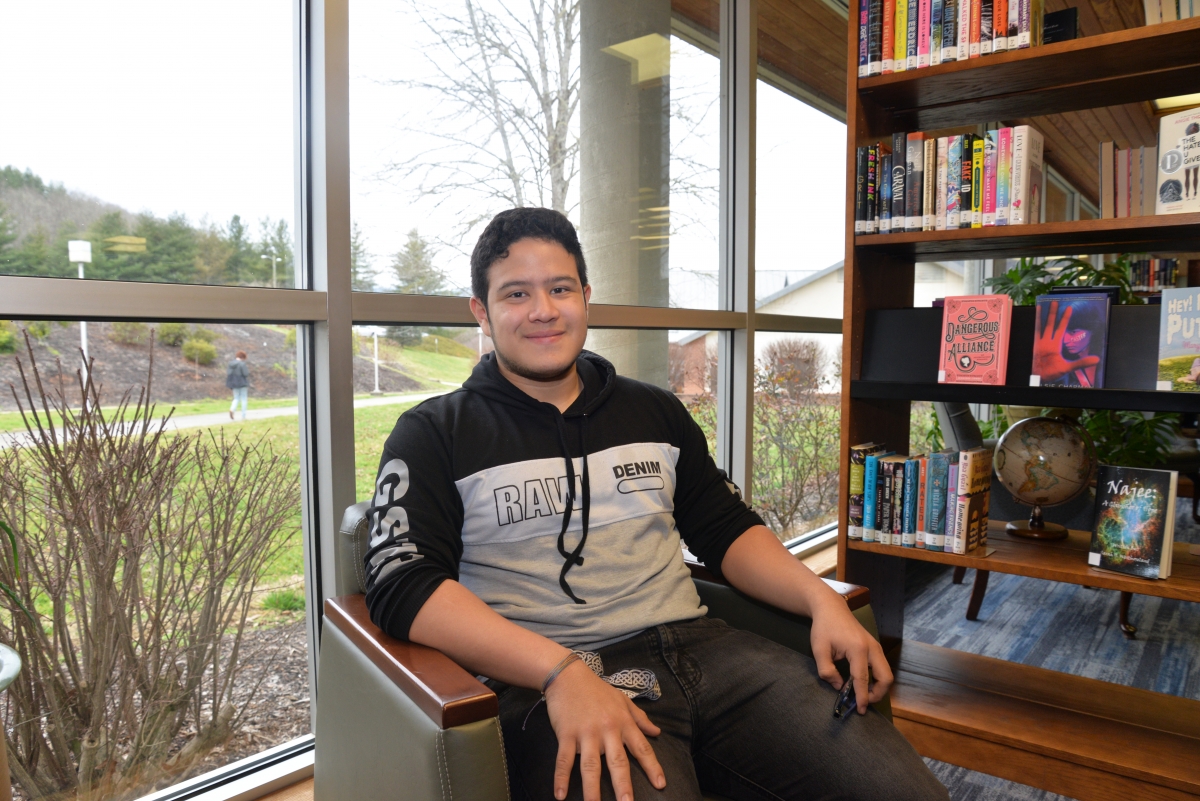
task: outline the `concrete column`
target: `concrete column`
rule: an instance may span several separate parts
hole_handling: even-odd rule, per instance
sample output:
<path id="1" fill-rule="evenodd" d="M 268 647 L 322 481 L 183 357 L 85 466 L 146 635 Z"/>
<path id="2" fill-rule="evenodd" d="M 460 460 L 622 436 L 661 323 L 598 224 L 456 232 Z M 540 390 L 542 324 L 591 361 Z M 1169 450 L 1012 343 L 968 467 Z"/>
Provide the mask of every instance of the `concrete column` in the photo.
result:
<path id="1" fill-rule="evenodd" d="M 669 164 L 669 94 L 670 0 L 583 0 L 581 11 L 581 175 L 581 237 L 589 267 L 593 302 L 656 306 L 668 306 Z M 668 340 L 666 331 L 597 331 L 592 332 L 588 345 L 614 362 L 618 373 L 668 387 Z"/>

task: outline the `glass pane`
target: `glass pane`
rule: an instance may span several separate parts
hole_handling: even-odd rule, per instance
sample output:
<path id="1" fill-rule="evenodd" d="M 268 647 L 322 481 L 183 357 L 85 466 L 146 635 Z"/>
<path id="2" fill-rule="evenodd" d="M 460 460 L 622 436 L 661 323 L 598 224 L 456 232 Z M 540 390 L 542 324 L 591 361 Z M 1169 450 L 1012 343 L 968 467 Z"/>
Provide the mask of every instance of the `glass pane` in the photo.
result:
<path id="1" fill-rule="evenodd" d="M 579 228 L 597 303 L 715 308 L 717 299 L 719 145 L 719 61 L 711 52 L 674 35 L 670 0 L 625 1 L 599 0 L 485 0 L 467 7 L 457 4 L 398 4 L 376 0 L 360 0 L 351 9 L 351 117 L 352 197 L 355 282 L 360 290 L 459 295 L 470 294 L 469 255 L 482 228 L 497 212 L 513 206 L 545 206 L 564 212 Z"/>
<path id="2" fill-rule="evenodd" d="M 755 292 L 760 312 L 841 318 L 842 302 L 841 263 L 844 257 L 844 207 L 846 124 L 759 80 L 757 88 L 757 127 Z"/>
<path id="3" fill-rule="evenodd" d="M 1057 182 L 1053 180 L 1045 180 L 1045 223 L 1067 221 L 1071 219 L 1070 196 L 1066 190 Z"/>
<path id="4" fill-rule="evenodd" d="M 0 322 L 0 381 L 18 390 L 0 395 L 0 519 L 13 527 L 20 577 L 7 557 L 0 561 L 0 581 L 13 588 L 25 611 L 4 596 L 0 640 L 21 654 L 23 669 L 0 703 L 15 788 L 23 799 L 84 797 L 86 781 L 107 798 L 134 798 L 310 733 L 310 713 L 301 522 L 295 328 L 275 325 L 15 322 Z M 84 371 L 80 354 L 85 340 L 90 368 Z M 226 387 L 249 382 L 245 393 Z M 91 377 L 85 396 L 80 377 Z"/>
<path id="5" fill-rule="evenodd" d="M 2 17 L 6 43 L 0 50 L 0 107 L 6 110 L 0 135 L 0 273 L 182 283 L 294 286 L 293 42 L 292 5 L 284 0 L 250 3 L 222 0 L 201 4 L 160 3 L 153 0 L 127 0 L 121 4 L 6 3 Z M 68 252 L 68 241 L 86 242 L 89 247 Z"/>
<path id="6" fill-rule="evenodd" d="M 841 367 L 841 335 L 828 334 L 790 334 L 757 332 L 756 341 L 753 477 L 753 506 L 783 542 L 837 520 Z"/>
<path id="7" fill-rule="evenodd" d="M 917 262 L 914 268 L 913 307 L 930 307 L 936 299 L 944 298 L 948 296 L 968 294 L 964 280 L 968 268 L 964 262 Z"/>

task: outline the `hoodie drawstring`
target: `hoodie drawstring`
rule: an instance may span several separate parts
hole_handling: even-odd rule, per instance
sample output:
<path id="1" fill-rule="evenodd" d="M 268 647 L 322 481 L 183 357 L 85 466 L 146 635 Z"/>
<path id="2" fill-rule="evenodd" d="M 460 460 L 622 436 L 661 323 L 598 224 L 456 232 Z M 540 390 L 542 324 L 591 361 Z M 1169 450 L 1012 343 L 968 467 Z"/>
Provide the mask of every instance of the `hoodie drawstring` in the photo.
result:
<path id="1" fill-rule="evenodd" d="M 576 596 L 565 579 L 567 574 L 573 565 L 583 565 L 584 560 L 581 554 L 587 540 L 590 508 L 590 482 L 586 442 L 587 414 L 582 415 L 580 430 L 580 444 L 582 456 L 582 497 L 581 512 L 582 534 L 579 542 L 572 552 L 568 552 L 565 547 L 565 535 L 569 526 L 575 502 L 575 476 L 572 459 L 566 441 L 565 419 L 556 409 L 554 415 L 557 426 L 561 447 L 567 470 L 568 490 L 562 525 L 557 542 L 558 551 L 565 560 L 560 572 L 559 583 L 565 594 L 578 604 L 583 604 L 587 602 Z"/>

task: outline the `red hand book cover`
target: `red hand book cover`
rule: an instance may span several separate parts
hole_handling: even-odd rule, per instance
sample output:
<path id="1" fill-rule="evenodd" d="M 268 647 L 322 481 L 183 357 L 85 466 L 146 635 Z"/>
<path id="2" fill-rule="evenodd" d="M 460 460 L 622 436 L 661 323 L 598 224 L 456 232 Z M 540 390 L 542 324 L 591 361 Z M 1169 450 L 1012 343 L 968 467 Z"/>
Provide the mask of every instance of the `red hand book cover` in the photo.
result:
<path id="1" fill-rule="evenodd" d="M 1005 383 L 1012 310 L 1012 298 L 1006 294 L 971 296 L 952 296 L 945 299 L 938 382 L 943 383 L 1001 385 Z"/>

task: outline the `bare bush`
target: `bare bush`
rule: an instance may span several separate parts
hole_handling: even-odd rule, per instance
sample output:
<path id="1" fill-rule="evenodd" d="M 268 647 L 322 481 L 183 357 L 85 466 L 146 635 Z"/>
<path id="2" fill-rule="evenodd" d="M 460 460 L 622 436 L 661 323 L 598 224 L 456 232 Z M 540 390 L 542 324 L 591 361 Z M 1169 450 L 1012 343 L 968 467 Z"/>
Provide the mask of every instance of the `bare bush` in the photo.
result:
<path id="1" fill-rule="evenodd" d="M 113 410 L 102 409 L 99 389 L 87 378 L 65 376 L 60 362 L 50 381 L 43 381 L 27 337 L 28 367 L 19 361 L 21 388 L 13 387 L 27 430 L 0 451 L 0 516 L 16 530 L 21 570 L 19 578 L 4 564 L 0 576 L 33 613 L 32 619 L 9 608 L 0 618 L 0 639 L 19 650 L 25 667 L 9 690 L 7 750 L 15 781 L 29 798 L 127 799 L 183 777 L 239 727 L 243 708 L 233 703 L 246 620 L 259 576 L 293 532 L 300 491 L 293 469 L 265 443 L 205 432 L 187 436 L 166 433 L 167 418 L 155 420 L 148 393 L 154 365 L 135 401 L 128 391 Z"/>

